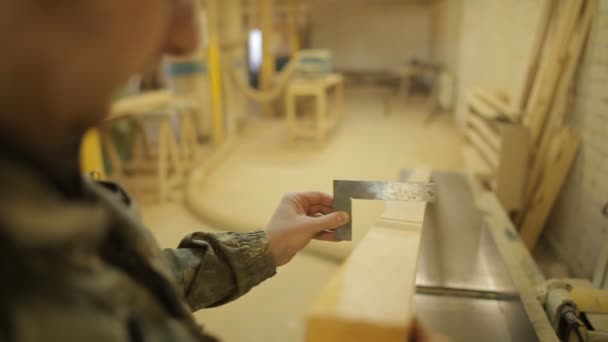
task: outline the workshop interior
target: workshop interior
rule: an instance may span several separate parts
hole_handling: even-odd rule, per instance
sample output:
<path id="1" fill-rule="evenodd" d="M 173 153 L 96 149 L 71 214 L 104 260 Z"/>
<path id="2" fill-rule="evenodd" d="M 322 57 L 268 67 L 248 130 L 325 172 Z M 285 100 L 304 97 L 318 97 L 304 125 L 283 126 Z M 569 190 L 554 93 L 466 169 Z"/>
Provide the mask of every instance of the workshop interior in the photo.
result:
<path id="1" fill-rule="evenodd" d="M 353 222 L 338 229 L 341 243 L 313 242 L 286 267 L 238 301 L 194 314 L 207 330 L 227 341 L 407 341 L 414 319 L 453 341 L 608 341 L 608 15 L 608 0 L 196 0 L 200 37 L 199 49 L 190 56 L 166 57 L 144 74 L 134 75 L 114 99 L 108 119 L 87 134 L 82 145 L 82 172 L 119 183 L 133 196 L 146 223 L 162 247 L 176 247 L 182 237 L 194 231 L 250 231 L 264 227 L 285 192 L 316 190 L 334 194 L 335 208 L 350 212 Z"/>

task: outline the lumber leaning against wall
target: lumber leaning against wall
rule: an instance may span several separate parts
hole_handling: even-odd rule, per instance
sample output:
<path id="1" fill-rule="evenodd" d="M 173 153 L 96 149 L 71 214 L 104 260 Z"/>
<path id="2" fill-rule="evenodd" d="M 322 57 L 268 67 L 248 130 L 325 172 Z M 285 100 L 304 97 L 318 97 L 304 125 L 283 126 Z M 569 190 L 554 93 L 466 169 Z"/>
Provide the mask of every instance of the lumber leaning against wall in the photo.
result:
<path id="1" fill-rule="evenodd" d="M 526 191 L 526 211 L 520 221 L 520 229 L 523 240 L 531 251 L 534 248 L 542 232 L 575 160 L 581 139 L 564 126 L 564 118 L 569 107 L 568 100 L 576 71 L 583 53 L 592 20 L 598 10 L 598 0 L 566 0 L 554 20 L 554 36 L 547 41 L 547 53 L 537 80 L 536 92 L 529 103 L 531 110 L 526 112 L 525 123 L 530 129 L 532 142 L 535 153 Z"/>
<path id="2" fill-rule="evenodd" d="M 458 88 L 462 95 L 470 88 L 478 86 L 493 92 L 498 90 L 508 98 L 507 104 L 517 111 L 521 106 L 527 86 L 528 80 L 536 54 L 535 46 L 542 37 L 545 26 L 548 5 L 555 0 L 508 0 L 486 0 L 482 1 L 470 0 L 463 0 L 462 36 L 461 40 L 458 73 Z M 467 100 L 465 96 L 459 96 L 456 113 L 456 117 L 460 123 L 465 123 L 467 110 Z"/>
<path id="3" fill-rule="evenodd" d="M 580 139 L 571 130 L 564 128 L 555 134 L 552 140 L 550 149 L 544 163 L 546 171 L 529 207 L 523 219 L 520 231 L 522 239 L 531 252 L 539 239 L 546 222 L 565 182 L 578 151 L 580 143 Z"/>
<path id="4" fill-rule="evenodd" d="M 568 50 L 568 56 L 564 65 L 563 76 L 558 84 L 554 102 L 548 115 L 548 119 L 547 127 L 538 132 L 537 151 L 537 157 L 533 164 L 528 185 L 527 193 L 528 197 L 531 196 L 542 175 L 543 159 L 538 157 L 546 154 L 552 134 L 563 125 L 565 115 L 567 114 L 568 104 L 568 99 L 574 80 L 575 74 L 584 50 L 584 44 L 590 28 L 592 19 L 597 7 L 597 0 L 588 0 L 582 16 L 572 36 L 572 40 Z M 530 115 L 539 114 L 531 112 Z"/>

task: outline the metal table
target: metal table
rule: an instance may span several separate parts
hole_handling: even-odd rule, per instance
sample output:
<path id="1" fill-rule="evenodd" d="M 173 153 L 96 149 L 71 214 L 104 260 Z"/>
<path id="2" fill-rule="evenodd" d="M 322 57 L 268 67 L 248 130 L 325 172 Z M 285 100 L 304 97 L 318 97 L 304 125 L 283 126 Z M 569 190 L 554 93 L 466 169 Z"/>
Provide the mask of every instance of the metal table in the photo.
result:
<path id="1" fill-rule="evenodd" d="M 477 209 L 466 178 L 463 174 L 435 172 L 432 179 L 437 185 L 438 201 L 428 207 L 424 226 L 415 300 L 415 312 L 419 319 L 430 328 L 451 337 L 455 341 L 538 341 L 537 337 L 495 244 L 491 234 L 484 226 L 481 212 Z"/>

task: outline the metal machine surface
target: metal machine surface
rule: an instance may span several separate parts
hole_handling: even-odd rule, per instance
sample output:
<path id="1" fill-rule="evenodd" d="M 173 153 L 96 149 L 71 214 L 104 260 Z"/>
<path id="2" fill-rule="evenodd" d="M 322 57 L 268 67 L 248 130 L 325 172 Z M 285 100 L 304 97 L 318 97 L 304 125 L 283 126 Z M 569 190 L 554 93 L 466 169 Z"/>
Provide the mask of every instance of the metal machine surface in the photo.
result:
<path id="1" fill-rule="evenodd" d="M 457 341 L 486 341 L 601 342 L 608 341 L 608 292 L 593 288 L 589 281 L 578 279 L 561 279 L 546 281 L 495 194 L 481 189 L 478 183 L 468 176 L 460 173 L 434 172 L 430 183 L 407 183 L 340 181 L 334 183 L 336 209 L 350 209 L 351 199 L 369 199 L 418 201 L 431 202 L 427 206 L 422 233 L 414 302 L 414 313 L 426 326 Z M 401 177 L 403 182 L 410 176 L 404 171 Z"/>
<path id="2" fill-rule="evenodd" d="M 456 341 L 538 341 L 538 338 L 492 237 L 484 224 L 481 211 L 477 208 L 466 177 L 461 174 L 435 172 L 432 180 L 436 184 L 437 202 L 427 208 L 417 280 L 417 292 L 415 298 L 415 311 L 420 320 L 434 330 L 451 337 Z"/>

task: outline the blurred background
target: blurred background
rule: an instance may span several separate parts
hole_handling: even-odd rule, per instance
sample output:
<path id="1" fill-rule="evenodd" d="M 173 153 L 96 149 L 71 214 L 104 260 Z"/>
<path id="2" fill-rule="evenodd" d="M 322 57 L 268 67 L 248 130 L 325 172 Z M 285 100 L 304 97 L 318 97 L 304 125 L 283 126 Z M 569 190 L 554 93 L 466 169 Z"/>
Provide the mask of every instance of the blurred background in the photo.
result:
<path id="1" fill-rule="evenodd" d="M 83 169 L 122 183 L 140 203 L 144 219 L 164 247 L 175 247 L 182 237 L 193 231 L 247 231 L 263 228 L 284 192 L 318 190 L 331 193 L 333 179 L 398 180 L 400 170 L 421 167 L 470 175 L 484 191 L 494 192 L 547 277 L 580 277 L 603 286 L 608 262 L 608 79 L 608 1 L 530 0 L 208 0 L 197 2 L 201 36 L 200 48 L 194 55 L 178 58 L 168 57 L 147 74 L 136 75 L 116 97 L 109 120 L 88 134 L 83 149 Z M 383 210 L 383 203 L 355 202 L 354 242 L 336 244 L 314 243 L 276 276 L 236 303 L 196 314 L 208 330 L 230 341 L 298 341 L 304 339 L 304 320 L 311 303 Z"/>

